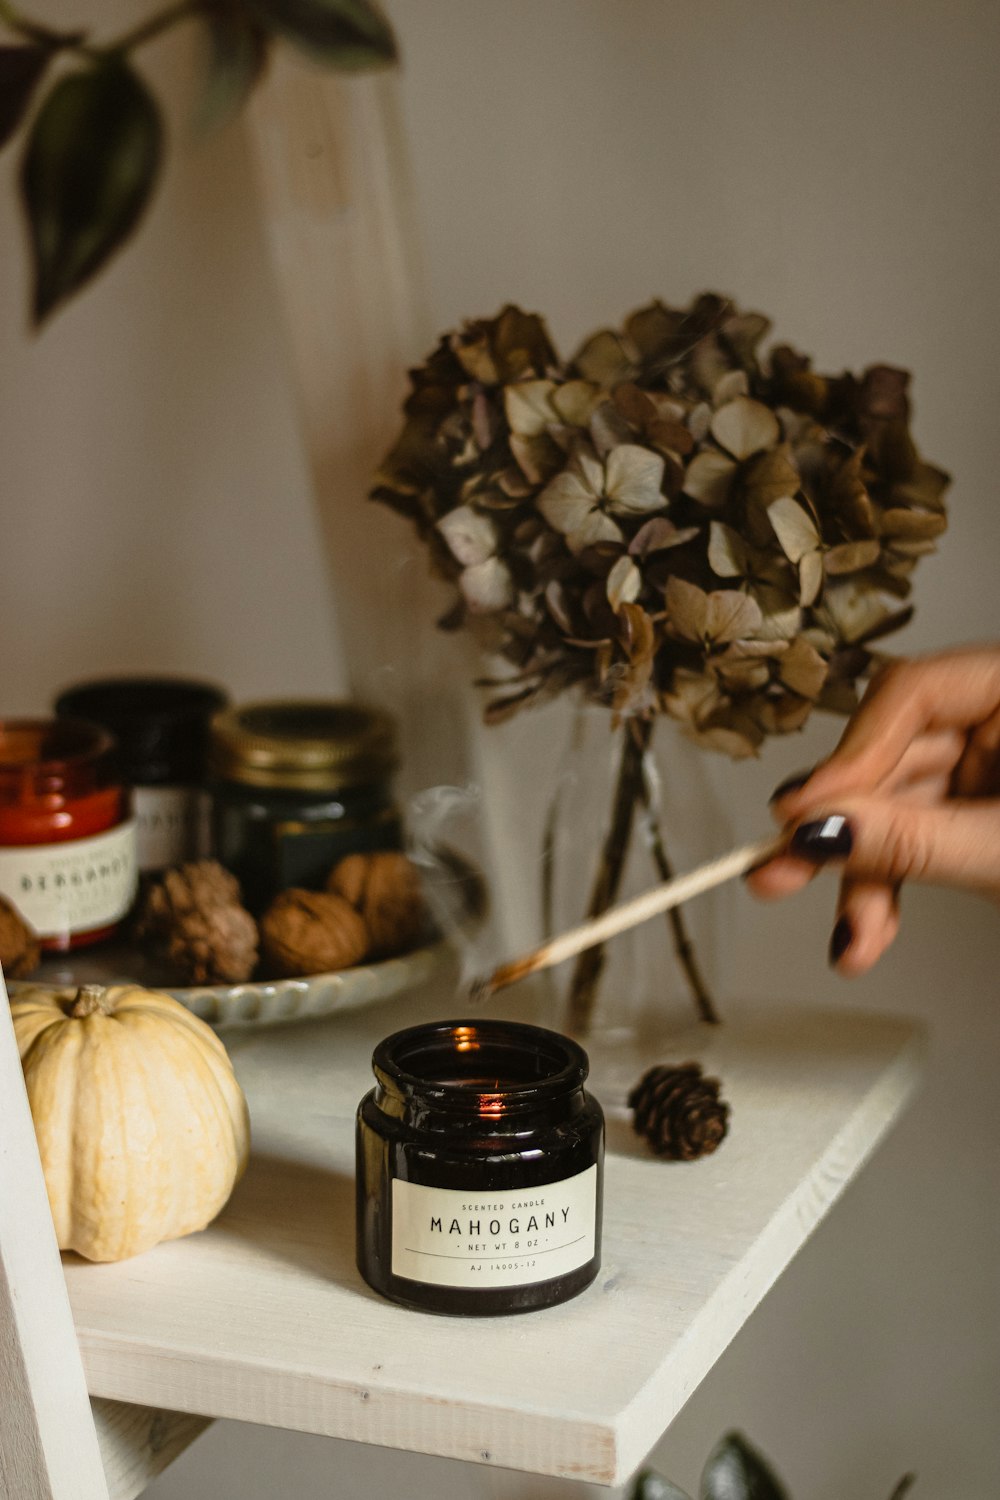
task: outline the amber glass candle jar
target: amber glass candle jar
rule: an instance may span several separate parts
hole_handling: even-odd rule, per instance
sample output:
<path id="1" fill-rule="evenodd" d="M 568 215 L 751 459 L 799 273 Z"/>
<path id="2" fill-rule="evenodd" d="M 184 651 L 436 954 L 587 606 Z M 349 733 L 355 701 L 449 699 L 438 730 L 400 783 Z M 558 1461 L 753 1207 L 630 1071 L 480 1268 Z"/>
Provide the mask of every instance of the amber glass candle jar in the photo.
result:
<path id="1" fill-rule="evenodd" d="M 499 1315 L 546 1307 L 575 1296 L 593 1281 L 600 1267 L 604 1122 L 599 1104 L 584 1091 L 589 1061 L 579 1045 L 551 1031 L 514 1022 L 490 1020 L 428 1024 L 395 1033 L 377 1046 L 372 1059 L 377 1085 L 362 1101 L 357 1116 L 357 1261 L 364 1280 L 386 1297 L 416 1309 L 464 1315 Z"/>
<path id="2" fill-rule="evenodd" d="M 131 905 L 136 891 L 135 831 L 127 789 L 122 785 L 111 736 L 88 722 L 65 720 L 0 720 L 0 889 L 38 933 L 46 950 L 64 951 L 111 937 Z"/>

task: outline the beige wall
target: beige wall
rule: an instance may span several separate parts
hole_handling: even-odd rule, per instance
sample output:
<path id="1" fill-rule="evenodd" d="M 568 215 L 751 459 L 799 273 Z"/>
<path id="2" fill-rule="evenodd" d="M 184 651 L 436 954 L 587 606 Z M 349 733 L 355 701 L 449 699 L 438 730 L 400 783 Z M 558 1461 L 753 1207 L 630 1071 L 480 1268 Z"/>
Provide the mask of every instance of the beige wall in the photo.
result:
<path id="1" fill-rule="evenodd" d="M 909 0 L 821 5 L 781 0 L 546 0 L 394 0 L 406 61 L 402 89 L 428 272 L 426 326 L 435 330 L 512 298 L 546 312 L 562 342 L 656 294 L 675 300 L 713 286 L 773 315 L 779 332 L 831 368 L 888 358 L 915 370 L 916 433 L 927 454 L 955 472 L 951 531 L 918 580 L 919 617 L 901 644 L 916 649 L 995 635 L 1000 506 L 996 503 L 998 371 L 996 8 L 989 0 Z M 240 131 L 195 148 L 181 124 L 186 47 L 167 47 L 156 59 L 174 100 L 176 154 L 158 207 L 129 256 L 34 344 L 22 337 L 23 269 L 8 155 L 0 165 L 0 441 L 5 529 L 0 564 L 3 711 L 42 709 L 56 685 L 95 669 L 147 666 L 207 672 L 239 694 L 335 688 L 347 680 L 335 605 L 349 594 L 326 569 L 323 526 L 313 507 Z M 993 1099 L 1000 1044 L 997 914 L 984 904 L 925 892 L 908 894 L 903 938 L 875 975 L 848 990 L 824 969 L 832 891 L 822 883 L 791 907 L 763 910 L 736 896 L 718 961 L 731 1005 L 743 994 L 898 1009 L 926 1016 L 934 1032 L 929 1080 L 918 1104 L 689 1404 L 656 1457 L 688 1486 L 714 1437 L 736 1423 L 773 1453 L 796 1496 L 885 1495 L 906 1466 L 919 1470 L 919 1495 L 978 1500 L 995 1489 L 1000 1358 L 998 1129 Z M 221 1427 L 155 1488 L 160 1499 L 293 1494 L 304 1500 L 362 1484 L 466 1497 L 505 1488 L 500 1476 L 308 1439 Z M 550 731 L 541 719 L 484 740 L 478 754 L 511 847 L 533 848 L 539 810 L 525 795 L 524 765 L 545 752 Z M 824 723 L 745 768 L 712 760 L 710 774 L 736 833 L 755 833 L 770 786 L 828 746 L 834 726 Z M 372 570 L 408 567 L 402 529 L 396 555 L 378 547 Z M 426 743 L 452 735 L 429 704 Z M 416 676 L 442 668 L 417 644 Z M 538 1483 L 510 1480 L 514 1493 L 537 1495 Z"/>

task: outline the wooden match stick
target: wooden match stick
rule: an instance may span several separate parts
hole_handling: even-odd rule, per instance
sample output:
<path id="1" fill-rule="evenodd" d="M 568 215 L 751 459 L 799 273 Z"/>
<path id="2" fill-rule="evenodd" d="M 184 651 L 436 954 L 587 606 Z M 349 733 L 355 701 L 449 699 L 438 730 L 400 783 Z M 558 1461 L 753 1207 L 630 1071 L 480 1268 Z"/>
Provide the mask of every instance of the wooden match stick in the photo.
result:
<path id="1" fill-rule="evenodd" d="M 601 915 L 551 939 L 537 948 L 501 965 L 488 977 L 475 981 L 471 987 L 472 999 L 483 1000 L 496 991 L 532 974 L 556 964 L 744 873 L 780 853 L 787 841 L 784 834 L 740 847 L 687 873 L 654 887 L 631 900 L 610 908 Z"/>

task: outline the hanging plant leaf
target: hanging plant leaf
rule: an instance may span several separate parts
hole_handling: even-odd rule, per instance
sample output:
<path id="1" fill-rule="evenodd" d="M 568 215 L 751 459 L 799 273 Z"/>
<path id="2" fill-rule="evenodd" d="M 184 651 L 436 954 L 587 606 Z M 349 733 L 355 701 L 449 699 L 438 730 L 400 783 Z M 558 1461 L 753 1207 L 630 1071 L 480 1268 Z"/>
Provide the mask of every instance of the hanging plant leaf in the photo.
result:
<path id="1" fill-rule="evenodd" d="M 248 0 L 248 9 L 267 30 L 280 34 L 324 63 L 345 70 L 362 70 L 393 63 L 398 59 L 395 38 L 388 22 L 368 0 Z"/>
<path id="2" fill-rule="evenodd" d="M 724 1437 L 710 1456 L 701 1479 L 701 1500 L 787 1500 L 787 1492 L 760 1455 L 741 1434 L 733 1432 Z"/>
<path id="3" fill-rule="evenodd" d="M 239 13 L 219 11 L 209 13 L 206 19 L 208 50 L 205 88 L 198 119 L 201 129 L 212 130 L 218 128 L 241 109 L 262 76 L 268 57 L 268 37 L 261 27 Z"/>
<path id="4" fill-rule="evenodd" d="M 123 59 L 113 58 L 61 79 L 47 96 L 32 127 L 21 172 L 21 189 L 29 223 L 34 262 L 34 318 L 36 325 L 96 273 L 131 234 L 145 209 L 156 181 L 162 158 L 162 126 L 155 100 Z"/>
<path id="5" fill-rule="evenodd" d="M 51 55 L 49 49 L 39 46 L 0 46 L 0 149 L 12 138 L 25 116 L 36 88 L 44 72 Z"/>

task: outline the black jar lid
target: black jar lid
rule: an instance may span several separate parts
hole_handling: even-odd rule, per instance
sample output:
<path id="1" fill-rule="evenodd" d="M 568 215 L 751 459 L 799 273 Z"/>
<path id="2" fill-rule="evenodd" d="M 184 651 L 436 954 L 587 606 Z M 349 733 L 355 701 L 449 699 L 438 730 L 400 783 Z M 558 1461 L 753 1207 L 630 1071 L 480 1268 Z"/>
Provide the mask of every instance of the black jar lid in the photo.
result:
<path id="1" fill-rule="evenodd" d="M 55 701 L 56 715 L 86 719 L 110 731 L 117 740 L 121 772 L 125 780 L 139 786 L 178 783 L 197 783 L 204 780 L 209 720 L 228 702 L 225 693 L 214 684 L 180 678 L 149 676 L 124 676 L 91 681 L 65 689 Z"/>
<path id="2" fill-rule="evenodd" d="M 223 779 L 261 787 L 310 791 L 339 791 L 384 781 L 398 766 L 394 720 L 381 711 L 359 703 L 333 700 L 297 700 L 255 703 L 221 712 L 211 725 L 210 765 L 213 773 Z"/>

